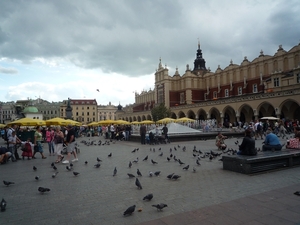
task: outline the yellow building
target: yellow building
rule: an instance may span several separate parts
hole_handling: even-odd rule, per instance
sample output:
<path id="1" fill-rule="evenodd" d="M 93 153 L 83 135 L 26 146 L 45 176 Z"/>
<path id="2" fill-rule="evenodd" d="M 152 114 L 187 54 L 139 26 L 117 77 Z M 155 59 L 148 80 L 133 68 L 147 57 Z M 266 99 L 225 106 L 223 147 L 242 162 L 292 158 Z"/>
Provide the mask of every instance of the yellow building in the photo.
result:
<path id="1" fill-rule="evenodd" d="M 117 107 L 111 104 L 111 102 L 110 101 L 108 105 L 99 105 L 98 108 L 98 121 L 105 120 L 116 120 L 116 115 Z"/>
<path id="2" fill-rule="evenodd" d="M 72 119 L 76 121 L 83 123 L 81 124 L 86 124 L 97 121 L 97 103 L 96 99 L 70 99 L 70 105 L 72 108 Z M 66 109 L 68 102 L 68 100 L 64 100 L 63 103 L 60 108 L 60 117 L 65 119 L 66 115 Z"/>
<path id="3" fill-rule="evenodd" d="M 278 49 L 273 56 L 265 55 L 262 50 L 257 57 L 250 62 L 245 56 L 241 64 L 234 64 L 231 60 L 229 65 L 223 69 L 219 65 L 217 70 L 213 72 L 206 68 L 199 43 L 193 70 L 187 65 L 184 75 L 180 75 L 177 67 L 174 75 L 170 75 L 168 68 L 163 66 L 160 58 L 158 67 L 155 73 L 155 86 L 154 90 L 145 91 L 135 96 L 135 103 L 125 108 L 117 114 L 117 118 L 129 121 L 139 121 L 151 119 L 151 109 L 161 102 L 171 109 L 173 118 L 189 117 L 198 120 L 215 119 L 222 124 L 224 121 L 235 122 L 239 121 L 246 122 L 265 116 L 275 116 L 279 118 L 292 119 L 300 119 L 300 43 L 287 51 L 280 45 Z"/>

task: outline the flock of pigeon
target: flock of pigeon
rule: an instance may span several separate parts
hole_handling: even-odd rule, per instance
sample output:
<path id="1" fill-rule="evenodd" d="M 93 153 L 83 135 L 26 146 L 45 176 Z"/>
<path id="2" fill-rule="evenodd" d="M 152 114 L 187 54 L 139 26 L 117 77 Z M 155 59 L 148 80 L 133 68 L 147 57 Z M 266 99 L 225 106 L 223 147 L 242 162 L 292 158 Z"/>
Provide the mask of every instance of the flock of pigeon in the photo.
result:
<path id="1" fill-rule="evenodd" d="M 182 166 L 182 170 L 186 171 L 190 170 L 191 165 L 191 171 L 195 173 L 197 170 L 196 168 L 201 165 L 200 161 L 206 158 L 209 162 L 226 153 L 229 154 L 235 154 L 237 150 L 229 149 L 231 150 L 217 152 L 211 151 L 203 152 L 197 149 L 196 145 L 192 150 L 188 150 L 185 146 L 182 147 L 179 145 L 172 147 L 168 145 L 169 150 L 162 150 L 160 146 L 150 147 L 150 152 L 151 156 L 146 153 L 142 161 L 143 162 L 149 161 L 154 165 L 161 163 L 161 159 L 165 164 L 172 161 L 176 163 L 180 166 Z M 142 177 L 142 173 L 138 167 L 135 174 L 131 173 L 127 173 L 129 179 L 135 178 L 135 184 L 138 190 L 143 189 L 141 182 L 138 178 Z M 179 151 L 188 153 L 195 163 L 194 165 L 187 164 L 181 159 L 176 156 Z M 81 142 L 87 146 L 94 145 L 109 145 L 115 142 L 105 141 L 106 142 L 98 141 L 83 141 Z M 80 173 L 74 170 L 74 165 L 71 163 L 65 166 L 67 171 L 72 171 L 75 177 L 80 175 Z M 128 207 L 123 214 L 124 216 L 131 215 L 135 211 L 136 205 L 131 205 L 133 206 Z M 181 178 L 181 175 L 173 173 L 166 176 L 167 179 L 175 181 Z M 59 173 L 57 167 L 55 163 L 51 163 L 51 167 L 53 170 L 52 178 L 55 179 Z M 160 203 L 158 204 L 153 204 L 152 207 L 154 207 L 159 211 L 163 210 L 168 205 L 164 203 Z M 149 177 L 157 177 L 161 175 L 161 170 L 155 171 L 149 171 L 148 174 Z M 38 186 L 38 190 L 41 194 L 45 194 L 51 191 L 50 188 Z M 130 168 L 139 163 L 139 157 L 137 157 L 133 160 L 129 161 L 128 167 Z M 96 157 L 96 164 L 93 165 L 94 168 L 100 168 L 102 163 L 102 159 L 100 157 Z M 152 193 L 146 195 L 143 199 L 145 201 L 151 201 L 153 197 Z M 3 198 L 1 204 L 1 211 L 5 211 L 7 203 Z M 3 180 L 4 185 L 8 186 L 16 184 L 14 182 L 10 181 Z M 117 167 L 114 167 L 112 174 L 113 177 L 117 176 Z M 131 151 L 130 149 L 131 153 L 137 153 L 140 148 L 136 148 Z M 149 159 L 154 155 L 152 154 L 156 154 L 158 160 Z M 107 155 L 108 158 L 113 158 L 113 154 L 112 152 Z M 36 175 L 34 180 L 38 181 L 40 180 L 40 176 Z M 37 167 L 33 165 L 33 171 L 38 171 Z M 88 165 L 87 160 L 83 164 Z M 145 153 L 144 149 L 142 154 L 143 154 Z M 142 209 L 137 210 L 141 211 Z"/>

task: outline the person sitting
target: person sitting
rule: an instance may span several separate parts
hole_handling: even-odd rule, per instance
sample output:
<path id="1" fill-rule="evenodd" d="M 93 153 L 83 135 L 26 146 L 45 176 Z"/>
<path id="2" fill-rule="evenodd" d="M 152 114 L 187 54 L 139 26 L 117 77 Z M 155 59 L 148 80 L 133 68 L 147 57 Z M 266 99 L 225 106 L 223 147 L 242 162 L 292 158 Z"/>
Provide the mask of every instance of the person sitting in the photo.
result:
<path id="1" fill-rule="evenodd" d="M 252 131 L 248 129 L 246 129 L 245 132 L 245 137 L 244 137 L 242 142 L 240 146 L 239 147 L 239 151 L 236 153 L 239 155 L 248 155 L 252 156 L 257 154 L 257 151 L 255 147 L 255 141 L 251 138 Z"/>
<path id="2" fill-rule="evenodd" d="M 265 151 L 280 151 L 282 148 L 282 146 L 277 135 L 274 134 L 271 129 L 268 129 L 266 133 L 267 133 L 264 143 L 266 143 L 262 146 L 262 150 Z"/>
<path id="3" fill-rule="evenodd" d="M 294 130 L 295 135 L 294 138 L 292 138 L 287 141 L 287 145 L 286 148 L 293 149 L 300 149 L 300 127 L 295 127 Z"/>
<path id="4" fill-rule="evenodd" d="M 226 137 L 228 136 L 224 136 L 220 133 L 222 132 L 218 132 L 218 135 L 216 137 L 216 145 L 218 148 L 218 150 L 224 150 L 228 147 L 227 146 L 224 142 L 224 139 L 228 138 Z"/>
<path id="5" fill-rule="evenodd" d="M 10 158 L 12 154 L 8 149 L 4 147 L 0 147 L 0 164 L 5 164 L 9 158 Z"/>

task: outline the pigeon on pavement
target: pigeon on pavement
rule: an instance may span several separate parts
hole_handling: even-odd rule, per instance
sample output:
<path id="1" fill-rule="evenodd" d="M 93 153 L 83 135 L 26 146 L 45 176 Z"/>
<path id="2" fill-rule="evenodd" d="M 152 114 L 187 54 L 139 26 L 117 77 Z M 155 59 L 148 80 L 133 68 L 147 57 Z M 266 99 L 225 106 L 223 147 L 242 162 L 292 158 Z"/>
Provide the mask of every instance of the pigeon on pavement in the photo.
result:
<path id="1" fill-rule="evenodd" d="M 129 215 L 130 215 L 135 211 L 135 207 L 137 206 L 134 205 L 132 206 L 131 206 L 128 208 L 126 210 L 123 214 L 124 216 Z"/>
<path id="2" fill-rule="evenodd" d="M 142 187 L 140 182 L 137 177 L 135 183 L 138 188 L 138 189 L 142 189 Z"/>
<path id="3" fill-rule="evenodd" d="M 55 178 L 58 173 L 59 172 L 56 172 L 52 174 L 52 178 Z"/>
<path id="4" fill-rule="evenodd" d="M 12 184 L 16 184 L 13 182 L 3 180 L 4 185 L 8 186 Z"/>
<path id="5" fill-rule="evenodd" d="M 142 199 L 144 200 L 148 200 L 149 201 L 153 198 L 153 194 L 149 194 L 147 195 Z"/>
<path id="6" fill-rule="evenodd" d="M 79 172 L 74 172 L 76 171 L 73 172 L 74 176 L 76 176 L 80 174 Z"/>
<path id="7" fill-rule="evenodd" d="M 136 176 L 130 173 L 128 173 L 126 174 L 130 177 L 128 178 L 134 178 Z"/>
<path id="8" fill-rule="evenodd" d="M 35 180 L 39 180 L 39 176 L 35 176 Z"/>
<path id="9" fill-rule="evenodd" d="M 115 166 L 113 173 L 113 177 L 114 176 L 117 174 L 117 170 Z"/>
<path id="10" fill-rule="evenodd" d="M 0 204 L 1 210 L 3 213 L 6 209 L 6 207 L 7 203 L 4 199 L 3 197 L 2 200 Z"/>
<path id="11" fill-rule="evenodd" d="M 148 155 L 142 160 L 144 161 L 148 160 Z"/>
<path id="12" fill-rule="evenodd" d="M 161 171 L 157 171 L 153 174 L 155 174 L 155 176 L 159 176 Z"/>
<path id="13" fill-rule="evenodd" d="M 39 187 L 38 186 L 38 191 L 43 194 L 43 193 L 48 192 L 51 190 L 49 188 Z"/>
<path id="14" fill-rule="evenodd" d="M 189 169 L 189 165 L 188 165 L 184 167 L 183 166 L 183 170 L 188 170 Z"/>
<path id="15" fill-rule="evenodd" d="M 159 164 L 157 162 L 152 159 L 151 160 L 152 164 Z"/>
<path id="16" fill-rule="evenodd" d="M 152 205 L 152 207 L 156 207 L 157 209 L 157 211 L 162 211 L 163 208 L 167 207 L 167 204 L 161 203 L 160 204 L 154 205 Z"/>
<path id="17" fill-rule="evenodd" d="M 132 166 L 131 160 L 129 163 L 129 168 L 133 167 Z"/>
<path id="18" fill-rule="evenodd" d="M 94 165 L 95 168 L 99 168 L 100 167 L 100 163 L 98 163 Z"/>
<path id="19" fill-rule="evenodd" d="M 37 169 L 37 167 L 35 166 L 33 166 L 33 170 L 36 171 Z"/>
<path id="20" fill-rule="evenodd" d="M 110 157 L 112 156 L 112 153 L 111 153 L 107 156 Z"/>
<path id="21" fill-rule="evenodd" d="M 139 169 L 137 169 L 137 174 L 138 176 L 142 176 L 142 175 Z"/>

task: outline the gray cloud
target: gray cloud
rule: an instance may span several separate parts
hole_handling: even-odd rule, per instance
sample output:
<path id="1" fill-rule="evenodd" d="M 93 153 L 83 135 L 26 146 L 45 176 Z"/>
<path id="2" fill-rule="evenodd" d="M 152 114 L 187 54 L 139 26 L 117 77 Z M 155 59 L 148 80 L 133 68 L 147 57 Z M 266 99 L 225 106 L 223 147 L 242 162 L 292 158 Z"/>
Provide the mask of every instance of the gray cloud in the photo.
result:
<path id="1" fill-rule="evenodd" d="M 5 68 L 0 66 L 0 73 L 7 74 L 17 74 L 18 72 L 19 71 L 13 68 Z"/>
<path id="2" fill-rule="evenodd" d="M 235 64 L 240 64 L 245 56 L 252 60 L 259 55 L 260 50 L 263 49 L 265 54 L 273 55 L 281 43 L 286 50 L 299 43 L 300 31 L 299 27 L 300 21 L 299 6 L 298 1 L 286 1 L 282 0 L 257 2 L 253 1 L 200 1 L 192 0 L 184 1 L 166 0 L 142 1 L 138 0 L 126 1 L 94 1 L 90 0 L 82 1 L 69 0 L 61 1 L 29 1 L 0 1 L 0 58 L 4 57 L 28 62 L 38 57 L 49 59 L 57 57 L 63 58 L 80 67 L 89 69 L 100 68 L 105 72 L 114 72 L 130 76 L 138 76 L 154 73 L 160 56 L 164 63 L 173 68 L 178 67 L 181 74 L 185 72 L 186 63 L 193 67 L 197 46 L 197 38 L 200 38 L 203 55 L 208 65 L 214 71 L 219 64 L 223 68 L 229 64 L 231 58 Z M 170 73 L 175 73 L 174 68 Z"/>

